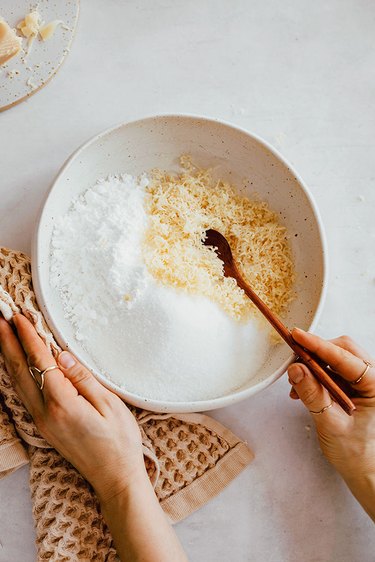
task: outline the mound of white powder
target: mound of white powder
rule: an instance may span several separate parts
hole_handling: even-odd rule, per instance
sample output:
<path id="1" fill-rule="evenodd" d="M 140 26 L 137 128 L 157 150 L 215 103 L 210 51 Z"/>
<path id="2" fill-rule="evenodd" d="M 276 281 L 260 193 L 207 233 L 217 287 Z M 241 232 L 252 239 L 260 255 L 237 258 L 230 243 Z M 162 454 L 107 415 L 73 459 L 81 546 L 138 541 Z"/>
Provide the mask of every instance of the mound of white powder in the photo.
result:
<path id="1" fill-rule="evenodd" d="M 157 284 L 148 272 L 142 258 L 142 239 L 148 222 L 143 204 L 148 182 L 146 175 L 138 178 L 126 174 L 99 181 L 76 200 L 66 214 L 56 224 L 52 237 L 50 283 L 60 295 L 67 318 L 73 326 L 76 338 L 105 376 L 125 389 L 147 399 L 178 401 L 206 400 L 224 395 L 244 385 L 258 370 L 265 360 L 269 342 L 268 332 L 260 329 L 256 320 L 241 324 L 232 319 L 215 303 L 204 297 L 189 295 L 175 289 Z"/>

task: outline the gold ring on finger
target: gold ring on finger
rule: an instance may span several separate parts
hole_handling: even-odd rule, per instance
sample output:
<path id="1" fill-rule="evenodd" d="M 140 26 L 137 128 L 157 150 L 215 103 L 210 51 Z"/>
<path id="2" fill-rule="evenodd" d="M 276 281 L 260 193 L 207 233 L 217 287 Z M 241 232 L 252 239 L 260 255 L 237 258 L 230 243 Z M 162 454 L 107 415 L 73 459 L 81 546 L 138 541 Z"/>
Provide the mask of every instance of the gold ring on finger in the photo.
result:
<path id="1" fill-rule="evenodd" d="M 363 359 L 363 363 L 366 365 L 365 369 L 361 375 L 354 381 L 350 382 L 351 385 L 355 385 L 359 384 L 362 380 L 367 374 L 370 368 L 374 366 L 368 361 Z"/>
<path id="2" fill-rule="evenodd" d="M 319 415 L 323 413 L 329 409 L 333 406 L 333 401 L 331 400 L 330 404 L 324 407 L 320 410 L 318 411 L 313 411 L 309 410 L 311 414 L 315 415 Z"/>
<path id="3" fill-rule="evenodd" d="M 47 372 L 60 368 L 56 365 L 52 365 L 54 366 L 50 366 L 43 370 L 41 370 L 34 366 L 29 366 L 29 371 L 32 377 L 40 390 L 43 390 L 45 381 L 45 375 Z"/>

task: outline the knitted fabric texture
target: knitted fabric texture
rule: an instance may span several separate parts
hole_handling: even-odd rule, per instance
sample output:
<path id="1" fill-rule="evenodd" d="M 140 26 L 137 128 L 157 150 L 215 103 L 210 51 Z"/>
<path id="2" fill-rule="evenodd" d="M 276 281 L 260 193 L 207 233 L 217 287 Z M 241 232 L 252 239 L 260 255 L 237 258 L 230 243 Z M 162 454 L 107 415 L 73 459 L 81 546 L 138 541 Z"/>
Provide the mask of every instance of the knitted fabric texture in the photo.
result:
<path id="1" fill-rule="evenodd" d="M 0 477 L 4 477 L 26 463 L 30 462 L 30 484 L 36 533 L 38 561 L 113 561 L 118 560 L 110 533 L 100 513 L 99 505 L 91 487 L 71 465 L 39 435 L 37 428 L 15 392 L 2 355 L 0 353 Z M 146 467 L 161 505 L 172 523 L 178 522 L 200 507 L 219 492 L 251 462 L 253 456 L 249 448 L 227 429 L 214 420 L 201 414 L 158 414 L 131 408 L 141 429 Z M 9 321 L 14 313 L 21 312 L 30 319 L 39 334 L 55 356 L 59 353 L 59 349 L 40 312 L 33 292 L 29 259 L 24 254 L 0 248 L 0 312 Z"/>

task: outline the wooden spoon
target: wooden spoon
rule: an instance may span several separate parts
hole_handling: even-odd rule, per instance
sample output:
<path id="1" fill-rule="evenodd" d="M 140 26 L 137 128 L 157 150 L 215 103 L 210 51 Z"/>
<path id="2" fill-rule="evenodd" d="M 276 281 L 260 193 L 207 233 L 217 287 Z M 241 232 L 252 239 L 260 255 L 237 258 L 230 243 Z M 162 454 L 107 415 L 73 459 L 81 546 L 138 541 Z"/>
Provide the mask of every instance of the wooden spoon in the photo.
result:
<path id="1" fill-rule="evenodd" d="M 356 409 L 354 404 L 341 388 L 333 381 L 331 377 L 322 366 L 318 363 L 319 359 L 315 358 L 309 351 L 302 347 L 294 340 L 290 331 L 255 292 L 245 280 L 239 271 L 233 257 L 229 243 L 223 235 L 216 230 L 210 229 L 206 231 L 206 237 L 203 241 L 204 245 L 214 247 L 218 256 L 223 261 L 224 267 L 224 275 L 235 279 L 238 285 L 267 319 L 279 334 L 295 353 L 309 368 L 322 385 L 326 388 L 329 393 L 348 415 L 352 415 L 353 411 Z"/>

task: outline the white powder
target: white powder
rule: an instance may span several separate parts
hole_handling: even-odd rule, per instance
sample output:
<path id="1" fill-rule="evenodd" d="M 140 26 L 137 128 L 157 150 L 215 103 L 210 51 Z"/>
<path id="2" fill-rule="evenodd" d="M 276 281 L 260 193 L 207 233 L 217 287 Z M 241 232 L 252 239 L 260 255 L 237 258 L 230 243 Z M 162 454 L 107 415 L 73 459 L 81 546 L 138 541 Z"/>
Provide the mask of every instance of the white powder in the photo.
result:
<path id="1" fill-rule="evenodd" d="M 147 271 L 140 254 L 143 232 L 147 222 L 143 201 L 148 180 L 145 176 L 137 180 L 128 174 L 97 181 L 96 185 L 89 189 L 74 203 L 69 211 L 57 221 L 52 238 L 52 255 L 50 273 L 51 284 L 60 291 L 67 317 L 72 321 L 77 340 L 85 340 L 89 343 L 96 325 L 107 326 L 110 318 L 120 317 L 126 310 L 132 306 L 147 285 Z"/>
<path id="2" fill-rule="evenodd" d="M 265 360 L 269 344 L 268 331 L 260 329 L 256 320 L 241 324 L 230 318 L 218 305 L 203 297 L 189 295 L 169 287 L 158 285 L 148 272 L 142 258 L 142 239 L 148 222 L 143 204 L 148 182 L 146 175 L 137 179 L 128 174 L 100 181 L 82 195 L 56 225 L 53 235 L 50 282 L 60 294 L 67 317 L 73 325 L 76 338 L 87 351 L 103 374 L 123 388 L 145 398 L 176 401 L 204 400 L 224 395 L 244 385 L 258 370 Z"/>

